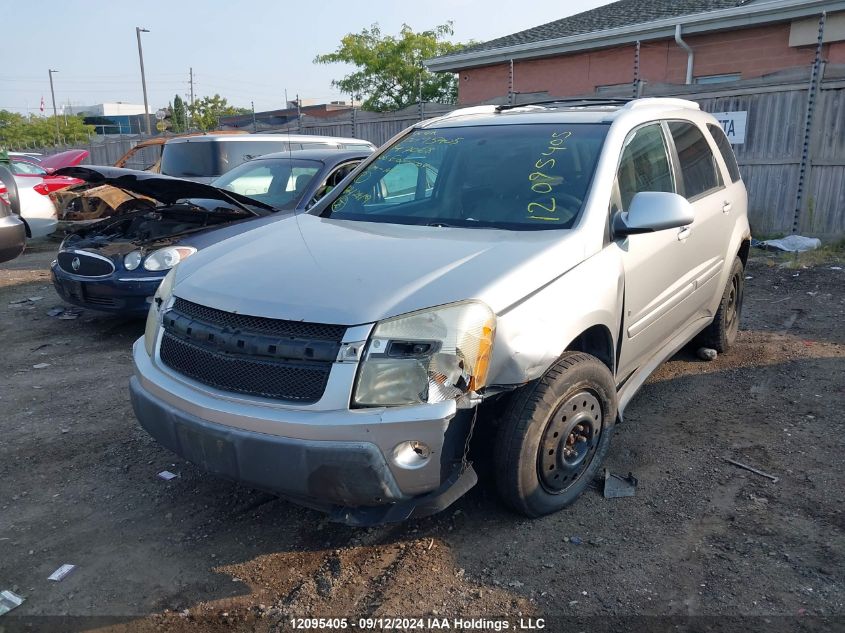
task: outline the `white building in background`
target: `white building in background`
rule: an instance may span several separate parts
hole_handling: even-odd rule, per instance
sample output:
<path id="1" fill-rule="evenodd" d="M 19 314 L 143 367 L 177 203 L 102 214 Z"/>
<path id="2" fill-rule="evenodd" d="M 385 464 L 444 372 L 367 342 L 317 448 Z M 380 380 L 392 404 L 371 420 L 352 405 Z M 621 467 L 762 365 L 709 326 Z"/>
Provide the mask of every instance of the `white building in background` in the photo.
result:
<path id="1" fill-rule="evenodd" d="M 90 106 L 83 106 L 74 108 L 75 112 L 84 114 L 90 116 L 103 116 L 107 117 L 114 116 L 123 116 L 145 114 L 144 105 L 133 104 L 120 102 L 114 102 L 110 103 L 103 103 Z"/>
<path id="2" fill-rule="evenodd" d="M 73 114 L 83 114 L 86 118 L 86 122 L 95 125 L 96 134 L 136 134 L 145 132 L 144 115 L 144 105 L 116 102 L 110 102 L 87 106 L 78 106 L 73 109 Z"/>

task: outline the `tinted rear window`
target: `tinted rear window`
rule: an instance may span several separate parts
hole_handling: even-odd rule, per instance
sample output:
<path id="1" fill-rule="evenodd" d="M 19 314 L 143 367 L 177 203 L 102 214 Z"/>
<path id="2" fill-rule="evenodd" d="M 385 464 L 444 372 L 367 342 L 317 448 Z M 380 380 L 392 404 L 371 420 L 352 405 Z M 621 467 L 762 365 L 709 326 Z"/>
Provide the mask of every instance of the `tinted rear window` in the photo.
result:
<path id="1" fill-rule="evenodd" d="M 677 121 L 668 123 L 680 161 L 680 166 L 684 184 L 684 192 L 687 199 L 691 199 L 722 185 L 721 178 L 718 172 L 715 158 L 701 130 L 691 123 Z"/>
<path id="2" fill-rule="evenodd" d="M 287 149 L 287 143 L 282 140 L 276 141 L 197 141 L 170 143 L 164 146 L 160 173 L 177 177 L 214 177 L 222 174 L 252 158 L 266 154 Z"/>
<path id="3" fill-rule="evenodd" d="M 725 162 L 729 172 L 732 182 L 736 182 L 740 180 L 741 176 L 735 155 L 728 139 L 721 127 L 713 124 L 708 124 L 708 129 L 712 135 Z"/>

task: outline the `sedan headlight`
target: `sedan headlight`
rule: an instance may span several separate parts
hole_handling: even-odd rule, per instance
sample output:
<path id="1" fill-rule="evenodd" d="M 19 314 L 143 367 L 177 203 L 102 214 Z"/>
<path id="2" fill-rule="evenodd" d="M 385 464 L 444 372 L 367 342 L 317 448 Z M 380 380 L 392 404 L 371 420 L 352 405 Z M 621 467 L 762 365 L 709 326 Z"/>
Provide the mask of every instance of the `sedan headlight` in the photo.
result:
<path id="1" fill-rule="evenodd" d="M 197 252 L 196 248 L 185 246 L 176 246 L 174 247 L 168 247 L 157 250 L 148 255 L 144 262 L 144 268 L 149 271 L 160 271 L 169 270 L 188 257 Z"/>
<path id="2" fill-rule="evenodd" d="M 144 338 L 145 348 L 148 354 L 152 357 L 154 354 L 156 336 L 159 328 L 161 313 L 168 303 L 173 293 L 173 288 L 175 280 L 175 270 L 171 270 L 164 278 L 156 291 L 147 316 Z"/>
<path id="3" fill-rule="evenodd" d="M 392 406 L 438 402 L 456 398 L 485 387 L 495 331 L 495 315 L 487 305 L 476 301 L 468 301 L 407 314 L 377 323 L 372 333 L 364 359 L 360 365 L 353 402 L 359 406 Z"/>
<path id="4" fill-rule="evenodd" d="M 124 257 L 124 266 L 126 270 L 132 271 L 138 268 L 142 261 L 143 257 L 141 252 L 136 250 L 129 253 Z"/>

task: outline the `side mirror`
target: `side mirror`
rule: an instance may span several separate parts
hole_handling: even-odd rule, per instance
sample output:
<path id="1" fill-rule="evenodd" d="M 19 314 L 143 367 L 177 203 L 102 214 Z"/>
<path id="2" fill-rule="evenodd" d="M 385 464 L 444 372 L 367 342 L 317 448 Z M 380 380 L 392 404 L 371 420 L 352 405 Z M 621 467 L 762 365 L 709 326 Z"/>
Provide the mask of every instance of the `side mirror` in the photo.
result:
<path id="1" fill-rule="evenodd" d="M 627 212 L 618 213 L 614 218 L 613 225 L 614 236 L 619 237 L 634 234 L 653 232 L 673 228 L 678 228 L 692 224 L 694 220 L 694 210 L 688 201 L 678 194 L 665 192 L 640 192 L 635 195 Z"/>

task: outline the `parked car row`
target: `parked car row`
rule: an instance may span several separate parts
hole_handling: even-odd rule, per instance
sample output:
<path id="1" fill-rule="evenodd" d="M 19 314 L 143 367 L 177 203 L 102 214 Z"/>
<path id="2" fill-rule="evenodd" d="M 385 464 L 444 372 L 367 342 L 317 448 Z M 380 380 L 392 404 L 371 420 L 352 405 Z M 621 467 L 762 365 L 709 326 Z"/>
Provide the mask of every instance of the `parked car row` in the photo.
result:
<path id="1" fill-rule="evenodd" d="M 90 225 L 70 235 L 62 242 L 56 259 L 51 268 L 54 285 L 64 300 L 83 307 L 132 315 L 145 315 L 157 286 L 172 267 L 203 248 L 244 232 L 253 230 L 312 206 L 372 151 L 298 150 L 260 156 L 228 172 L 209 185 L 159 175 L 110 167 L 79 167 L 63 169 L 61 173 L 97 186 L 108 185 L 130 194 L 157 201 L 158 205 L 118 214 Z"/>
<path id="2" fill-rule="evenodd" d="M 165 447 L 207 470 L 329 513 L 331 519 L 361 526 L 423 516 L 445 509 L 478 481 L 468 450 L 473 436 L 489 435 L 498 491 L 510 509 L 534 518 L 573 504 L 599 472 L 627 403 L 659 365 L 692 339 L 724 353 L 737 337 L 750 239 L 746 192 L 729 142 L 714 117 L 679 99 L 602 99 L 475 107 L 416 124 L 378 150 L 302 149 L 255 157 L 247 136 L 218 141 L 183 139 L 171 163 L 166 145 L 161 165 L 197 180 L 202 172 L 223 171 L 227 160 L 242 163 L 210 184 L 113 168 L 76 166 L 58 174 L 157 201 L 151 208 L 118 213 L 66 238 L 51 269 L 58 293 L 75 304 L 106 310 L 148 314 L 144 334 L 134 345 L 130 395 L 140 424 Z M 200 144 L 215 146 L 213 158 L 195 158 Z"/>

